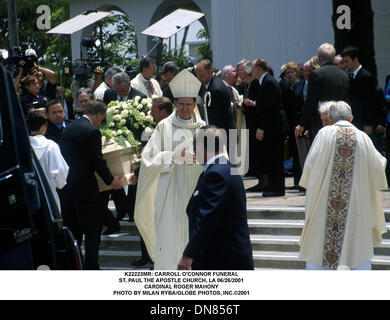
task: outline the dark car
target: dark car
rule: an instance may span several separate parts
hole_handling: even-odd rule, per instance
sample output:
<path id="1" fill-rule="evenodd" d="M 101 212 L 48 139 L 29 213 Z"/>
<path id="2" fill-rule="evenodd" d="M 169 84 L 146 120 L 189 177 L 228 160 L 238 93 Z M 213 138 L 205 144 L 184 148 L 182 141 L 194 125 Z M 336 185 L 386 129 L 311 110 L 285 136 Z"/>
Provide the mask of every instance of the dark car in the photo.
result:
<path id="1" fill-rule="evenodd" d="M 64 227 L 60 212 L 39 162 L 30 144 L 26 123 L 11 74 L 0 64 L 0 270 L 32 270 L 40 268 L 62 270 L 79 270 L 83 268 L 81 252 L 70 230 Z"/>

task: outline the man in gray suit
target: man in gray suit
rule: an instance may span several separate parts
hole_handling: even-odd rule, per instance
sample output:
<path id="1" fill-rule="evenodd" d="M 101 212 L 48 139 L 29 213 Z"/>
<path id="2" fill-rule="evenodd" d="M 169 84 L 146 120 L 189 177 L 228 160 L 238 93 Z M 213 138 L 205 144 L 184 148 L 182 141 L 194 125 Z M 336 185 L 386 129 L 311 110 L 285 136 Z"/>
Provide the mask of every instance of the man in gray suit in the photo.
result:
<path id="1" fill-rule="evenodd" d="M 305 102 L 300 123 L 295 130 L 296 137 L 302 136 L 303 132 L 309 128 L 310 138 L 312 143 L 317 133 L 322 127 L 320 116 L 318 111 L 319 103 L 323 101 L 342 101 L 349 102 L 350 89 L 349 78 L 347 74 L 338 68 L 333 63 L 335 56 L 335 49 L 331 44 L 325 43 L 318 48 L 318 56 L 321 67 L 311 72 L 309 79 L 308 86 L 307 98 Z"/>

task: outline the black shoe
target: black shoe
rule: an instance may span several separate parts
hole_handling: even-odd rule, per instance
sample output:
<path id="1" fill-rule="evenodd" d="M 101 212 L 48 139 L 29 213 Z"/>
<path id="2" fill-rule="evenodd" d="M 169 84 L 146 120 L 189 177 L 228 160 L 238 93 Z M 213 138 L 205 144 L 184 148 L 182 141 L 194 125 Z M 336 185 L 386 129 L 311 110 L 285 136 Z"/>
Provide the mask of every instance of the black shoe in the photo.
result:
<path id="1" fill-rule="evenodd" d="M 114 227 L 110 227 L 106 229 L 103 233 L 103 235 L 110 235 L 114 233 L 120 232 L 120 228 L 121 230 L 119 223 L 118 224 L 118 225 Z"/>
<path id="2" fill-rule="evenodd" d="M 256 185 L 247 189 L 246 188 L 246 192 L 262 192 L 264 189 L 264 187 L 259 184 Z"/>
<path id="3" fill-rule="evenodd" d="M 267 191 L 269 192 L 263 192 L 263 197 L 280 197 L 285 195 L 285 193 L 283 192 L 271 192 Z"/>
<path id="4" fill-rule="evenodd" d="M 132 265 L 137 267 L 144 266 L 147 264 L 151 263 L 152 261 L 149 259 L 142 257 L 141 258 L 131 263 Z"/>

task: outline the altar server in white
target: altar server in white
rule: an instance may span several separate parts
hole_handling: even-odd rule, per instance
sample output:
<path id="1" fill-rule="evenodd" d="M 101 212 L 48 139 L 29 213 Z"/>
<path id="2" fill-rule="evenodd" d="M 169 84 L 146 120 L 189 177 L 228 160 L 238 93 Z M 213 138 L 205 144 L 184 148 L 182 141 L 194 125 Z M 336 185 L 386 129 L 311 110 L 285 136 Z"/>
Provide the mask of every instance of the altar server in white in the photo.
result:
<path id="1" fill-rule="evenodd" d="M 194 112 L 196 105 L 196 97 L 202 84 L 190 72 L 184 70 L 171 81 L 169 85 L 173 95 L 176 109 L 169 117 L 159 122 L 143 151 L 136 199 L 135 216 L 135 221 L 145 243 L 150 256 L 154 262 L 154 269 L 159 270 L 163 269 L 176 270 L 178 262 L 189 239 L 188 220 L 186 209 L 188 202 L 191 197 L 203 168 L 200 164 L 196 164 L 192 143 L 195 130 L 204 126 L 205 122 Z"/>
<path id="2" fill-rule="evenodd" d="M 29 137 L 31 145 L 37 157 L 44 172 L 59 210 L 61 209 L 59 197 L 56 189 L 62 189 L 66 184 L 69 168 L 60 151 L 60 149 L 57 143 L 45 137 L 47 126 L 47 118 L 43 113 L 39 111 L 29 113 L 27 120 L 28 128 L 30 132 L 30 137 Z"/>
<path id="3" fill-rule="evenodd" d="M 331 103 L 328 113 L 331 124 L 319 130 L 305 162 L 303 173 L 299 184 L 306 189 L 306 219 L 300 242 L 301 247 L 299 255 L 300 259 L 307 262 L 307 269 L 371 269 L 371 259 L 374 253 L 373 247 L 381 245 L 382 234 L 386 233 L 386 224 L 379 191 L 387 188 L 385 172 L 386 160 L 375 148 L 370 138 L 364 133 L 351 124 L 352 118 L 351 109 L 347 103 L 340 101 Z"/>

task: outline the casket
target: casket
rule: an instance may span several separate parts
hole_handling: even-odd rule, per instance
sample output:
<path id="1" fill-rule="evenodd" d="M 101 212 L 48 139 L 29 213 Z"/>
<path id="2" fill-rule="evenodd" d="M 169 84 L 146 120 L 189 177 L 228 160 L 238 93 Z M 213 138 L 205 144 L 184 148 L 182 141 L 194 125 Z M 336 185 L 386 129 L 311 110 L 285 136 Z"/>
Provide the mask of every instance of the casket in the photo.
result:
<path id="1" fill-rule="evenodd" d="M 130 176 L 138 162 L 137 156 L 134 151 L 130 144 L 131 143 L 126 142 L 127 148 L 123 147 L 111 139 L 107 139 L 106 137 L 102 137 L 102 151 L 104 159 L 107 161 L 107 164 L 113 176 L 122 176 L 121 181 L 124 186 L 130 184 Z M 100 192 L 105 191 L 112 189 L 110 185 L 106 185 L 99 175 L 95 171 L 95 174 L 98 184 Z"/>

